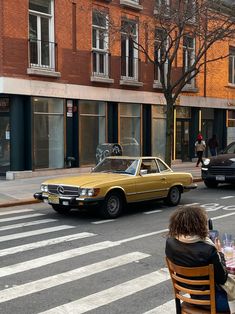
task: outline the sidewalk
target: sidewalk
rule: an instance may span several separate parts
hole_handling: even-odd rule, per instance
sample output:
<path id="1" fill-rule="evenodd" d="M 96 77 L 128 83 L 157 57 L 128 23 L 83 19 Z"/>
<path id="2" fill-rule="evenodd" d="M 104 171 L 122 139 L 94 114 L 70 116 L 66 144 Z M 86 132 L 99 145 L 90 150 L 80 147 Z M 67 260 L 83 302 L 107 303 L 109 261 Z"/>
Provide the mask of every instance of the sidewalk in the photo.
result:
<path id="1" fill-rule="evenodd" d="M 0 180 L 0 207 L 6 207 L 36 203 L 37 201 L 33 198 L 33 194 L 40 191 L 40 184 L 48 178 L 68 176 L 81 175 L 85 172 L 89 172 L 89 168 L 83 169 L 84 170 L 78 169 L 73 168 L 73 173 L 69 173 L 60 174 L 62 173 L 52 175 L 34 176 L 33 178 L 29 178 L 10 180 Z M 190 172 L 193 176 L 194 182 L 201 181 L 201 167 L 195 167 L 195 162 L 179 162 L 172 165 L 172 169 L 176 172 Z"/>

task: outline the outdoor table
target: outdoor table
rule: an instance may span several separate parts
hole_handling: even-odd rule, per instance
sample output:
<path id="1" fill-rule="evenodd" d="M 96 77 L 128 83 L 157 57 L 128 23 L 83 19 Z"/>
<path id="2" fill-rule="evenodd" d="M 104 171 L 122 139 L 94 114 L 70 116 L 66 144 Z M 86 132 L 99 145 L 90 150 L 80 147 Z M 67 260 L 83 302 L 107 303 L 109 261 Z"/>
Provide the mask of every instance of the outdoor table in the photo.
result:
<path id="1" fill-rule="evenodd" d="M 229 273 L 235 275 L 235 249 L 234 251 L 233 258 L 226 261 L 226 267 Z"/>

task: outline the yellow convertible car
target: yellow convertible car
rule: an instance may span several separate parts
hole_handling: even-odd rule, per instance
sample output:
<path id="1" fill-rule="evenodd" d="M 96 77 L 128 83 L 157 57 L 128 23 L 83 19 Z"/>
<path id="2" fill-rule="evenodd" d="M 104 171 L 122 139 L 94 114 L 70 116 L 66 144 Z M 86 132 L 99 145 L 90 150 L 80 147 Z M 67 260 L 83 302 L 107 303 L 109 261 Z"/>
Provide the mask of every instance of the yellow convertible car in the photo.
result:
<path id="1" fill-rule="evenodd" d="M 130 157 L 117 156 L 113 157 L 108 157 L 104 159 L 88 174 L 69 177 L 50 179 L 41 184 L 41 192 L 33 194 L 35 198 L 51 205 L 55 211 L 65 214 L 72 208 L 78 208 L 97 204 L 101 215 L 105 218 L 115 218 L 119 216 L 127 203 L 132 203 L 159 199 L 163 199 L 168 205 L 173 206 L 177 205 L 180 201 L 181 197 L 181 193 L 197 187 L 197 185 L 193 183 L 193 179 L 191 173 L 181 173 L 173 172 L 167 164 L 159 158 L 155 157 Z"/>

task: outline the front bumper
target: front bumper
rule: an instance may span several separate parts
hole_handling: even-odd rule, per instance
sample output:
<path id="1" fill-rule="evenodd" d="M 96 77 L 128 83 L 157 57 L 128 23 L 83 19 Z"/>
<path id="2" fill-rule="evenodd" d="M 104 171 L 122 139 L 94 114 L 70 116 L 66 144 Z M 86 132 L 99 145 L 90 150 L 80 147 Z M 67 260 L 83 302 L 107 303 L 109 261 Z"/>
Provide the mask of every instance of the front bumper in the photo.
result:
<path id="1" fill-rule="evenodd" d="M 50 194 L 42 192 L 37 192 L 35 193 L 34 194 L 34 198 L 49 204 L 52 205 L 56 204 L 59 205 L 67 206 L 71 207 L 75 207 L 98 204 L 99 203 L 103 201 L 105 199 L 102 197 L 98 198 L 84 197 L 85 198 L 78 197 L 64 196 L 52 194 Z"/>
<path id="2" fill-rule="evenodd" d="M 203 180 L 206 181 L 221 183 L 235 183 L 235 175 L 219 174 L 211 174 L 208 170 L 204 170 L 202 169 L 201 175 Z"/>

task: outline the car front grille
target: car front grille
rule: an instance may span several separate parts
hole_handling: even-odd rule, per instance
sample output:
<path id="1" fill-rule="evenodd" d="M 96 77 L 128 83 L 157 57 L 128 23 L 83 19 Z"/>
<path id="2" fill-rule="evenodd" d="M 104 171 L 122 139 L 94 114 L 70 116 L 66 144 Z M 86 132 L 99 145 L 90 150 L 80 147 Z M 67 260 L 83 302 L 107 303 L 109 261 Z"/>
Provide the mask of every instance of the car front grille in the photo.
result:
<path id="1" fill-rule="evenodd" d="M 227 167 L 221 167 L 217 166 L 215 167 L 213 166 L 209 168 L 209 173 L 213 175 L 220 175 L 231 176 L 235 175 L 235 168 Z"/>
<path id="2" fill-rule="evenodd" d="M 62 195 L 67 196 L 72 196 L 76 197 L 79 196 L 79 188 L 77 187 L 61 185 L 48 185 L 48 192 L 52 194 Z"/>

